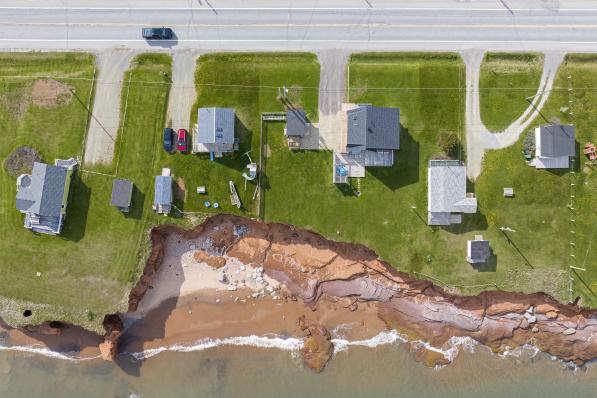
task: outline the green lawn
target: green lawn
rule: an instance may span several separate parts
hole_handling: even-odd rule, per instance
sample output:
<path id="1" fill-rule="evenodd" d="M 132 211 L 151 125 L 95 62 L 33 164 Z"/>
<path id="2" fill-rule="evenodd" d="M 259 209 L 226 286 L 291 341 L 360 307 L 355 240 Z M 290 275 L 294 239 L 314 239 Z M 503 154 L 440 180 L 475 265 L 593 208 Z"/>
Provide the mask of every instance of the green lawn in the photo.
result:
<path id="1" fill-rule="evenodd" d="M 447 54 L 415 54 L 365 54 L 352 56 L 349 68 L 351 102 L 401 107 L 401 149 L 396 152 L 396 165 L 391 168 L 369 168 L 359 187 L 362 197 L 353 196 L 351 190 L 338 188 L 331 183 L 331 155 L 324 152 L 306 152 L 292 153 L 285 148 L 280 126 L 267 130 L 272 154 L 267 160 L 268 188 L 266 196 L 265 217 L 267 221 L 281 221 L 316 230 L 333 239 L 362 243 L 373 249 L 399 269 L 455 286 L 461 294 L 475 293 L 495 286 L 505 290 L 530 292 L 545 291 L 563 301 L 567 300 L 567 267 L 569 259 L 569 211 L 566 207 L 569 193 L 569 176 L 529 168 L 521 155 L 521 143 L 507 149 L 487 154 L 486 169 L 475 186 L 469 182 L 469 190 L 477 191 L 479 210 L 476 215 L 465 215 L 464 223 L 446 228 L 431 228 L 426 225 L 426 176 L 428 160 L 441 152 L 437 146 L 438 135 L 444 131 L 463 135 L 464 85 L 464 67 L 457 55 Z M 590 234 L 595 225 L 595 182 L 580 175 L 577 184 L 578 219 L 576 227 L 578 258 L 587 254 Z M 474 268 L 465 261 L 467 240 L 476 234 L 481 234 L 490 241 L 496 257 L 486 265 Z M 559 73 L 558 85 L 565 88 L 564 75 L 578 76 L 577 87 L 593 87 L 597 72 L 587 73 L 595 64 L 569 64 Z M 554 94 L 547 107 L 550 116 L 556 115 L 567 100 L 566 89 Z M 579 142 L 590 135 L 591 115 L 581 121 L 577 119 Z M 592 271 L 581 274 L 588 287 L 594 286 L 595 260 L 589 256 L 586 265 Z M 573 112 L 577 115 L 590 115 L 593 104 L 578 101 Z M 587 287 L 577 280 L 574 285 L 582 293 L 586 303 L 596 305 Z M 507 200 L 502 197 L 502 187 L 514 187 L 517 197 Z M 517 231 L 508 233 L 511 244 L 499 229 L 502 225 Z M 577 95 L 592 100 L 592 90 Z"/>
<path id="2" fill-rule="evenodd" d="M 183 179 L 186 190 L 186 195 L 181 192 L 176 205 L 185 212 L 199 212 L 208 214 L 222 211 L 256 217 L 258 200 L 253 200 L 256 184 L 249 181 L 245 192 L 244 179 L 241 175 L 249 161 L 245 153 L 249 151 L 253 162 L 259 162 L 260 120 L 260 112 L 281 112 L 284 108 L 277 99 L 279 87 L 286 86 L 289 90 L 288 97 L 296 106 L 303 106 L 311 117 L 316 116 L 319 75 L 319 65 L 314 54 L 290 53 L 258 53 L 234 54 L 222 53 L 201 56 L 198 60 L 195 78 L 197 93 L 197 99 L 190 116 L 192 125 L 197 124 L 197 111 L 199 107 L 231 107 L 236 109 L 236 137 L 240 138 L 240 151 L 211 161 L 208 154 L 193 155 L 189 154 L 170 155 L 160 150 L 159 167 L 171 167 L 176 180 Z M 240 210 L 230 204 L 229 180 L 234 182 L 243 206 Z M 220 210 L 205 209 L 203 203 L 206 200 L 219 203 Z M 199 184 L 207 187 L 207 195 L 196 195 L 196 188 Z"/>
<path id="3" fill-rule="evenodd" d="M 581 154 L 574 177 L 567 173 L 538 170 L 525 165 L 521 153 L 524 133 L 519 142 L 510 148 L 491 152 L 486 155 L 484 170 L 477 183 L 477 194 L 486 211 L 486 215 L 492 225 L 506 225 L 517 231 L 511 234 L 511 239 L 537 270 L 520 273 L 511 272 L 507 277 L 514 289 L 518 284 L 526 290 L 537 290 L 543 286 L 536 279 L 543 283 L 559 275 L 557 283 L 560 288 L 557 295 L 562 300 L 569 298 L 566 288 L 567 266 L 571 265 L 588 269 L 573 274 L 575 295 L 581 294 L 585 305 L 597 306 L 597 262 L 595 255 L 597 240 L 597 178 L 594 170 L 586 165 L 587 159 Z M 570 123 L 576 125 L 576 140 L 581 149 L 587 141 L 597 142 L 597 134 L 594 129 L 597 109 L 597 95 L 594 90 L 597 85 L 597 57 L 593 55 L 568 55 L 557 75 L 553 90 L 542 112 L 547 119 L 557 118 L 563 123 Z M 499 189 L 504 186 L 515 187 L 516 198 L 507 201 L 499 195 Z M 575 183 L 574 213 L 566 206 L 570 204 L 571 182 Z M 559 110 L 569 106 L 573 117 Z M 546 123 L 541 117 L 536 119 L 534 125 Z M 570 242 L 575 244 L 571 253 Z M 573 92 L 568 91 L 570 82 Z M 571 217 L 577 221 L 570 222 Z M 572 237 L 571 230 L 576 231 Z"/>
<path id="4" fill-rule="evenodd" d="M 480 110 L 482 121 L 489 130 L 497 132 L 503 130 L 521 115 L 530 104 L 524 99 L 536 94 L 543 68 L 544 55 L 536 53 L 487 53 L 481 65 L 480 78 Z"/>
<path id="5" fill-rule="evenodd" d="M 152 191 L 152 165 L 163 124 L 170 83 L 162 72 L 170 73 L 171 59 L 164 55 L 140 55 L 130 72 L 135 83 L 130 86 L 126 123 L 121 128 L 117 142 L 119 163 L 118 177 L 132 179 L 136 186 L 133 196 L 133 210 L 127 217 L 109 206 L 112 177 L 79 171 L 72 185 L 66 223 L 62 236 L 56 237 L 35 235 L 21 226 L 23 217 L 15 208 L 15 183 L 3 169 L 0 175 L 3 187 L 0 206 L 0 233 L 4 238 L 0 243 L 0 293 L 3 309 L 1 317 L 13 324 L 23 323 L 22 310 L 27 309 L 34 311 L 27 323 L 51 319 L 69 320 L 97 330 L 100 326 L 103 314 L 126 308 L 128 288 L 138 273 L 146 235 Z M 1 141 L 0 156 L 3 160 L 14 147 L 25 144 L 33 146 L 41 151 L 45 161 L 51 162 L 57 157 L 81 156 L 83 138 L 87 122 L 87 112 L 81 104 L 73 100 L 68 105 L 50 109 L 30 108 L 17 120 L 7 112 L 18 97 L 12 96 L 15 90 L 33 84 L 35 78 L 14 81 L 1 76 L 12 74 L 63 76 L 60 80 L 74 87 L 79 98 L 89 98 L 92 81 L 75 79 L 81 77 L 93 78 L 94 57 L 85 54 L 6 54 L 0 56 L 0 95 L 11 98 L 0 107 L 0 123 L 4 132 L 11 132 L 10 139 Z M 125 84 L 123 95 L 128 91 Z"/>
<path id="6" fill-rule="evenodd" d="M 376 251 L 385 259 L 401 270 L 426 273 L 463 284 L 476 284 L 480 280 L 465 262 L 466 240 L 485 225 L 483 216 L 468 217 L 463 225 L 448 231 L 439 230 L 434 232 L 426 224 L 426 166 L 429 159 L 442 153 L 436 143 L 440 131 L 462 135 L 464 130 L 462 119 L 464 107 L 464 65 L 456 54 L 408 54 L 371 54 L 353 55 L 349 66 L 350 102 L 401 107 L 401 149 L 396 152 L 395 165 L 390 168 L 368 168 L 366 178 L 352 182 L 363 194 L 359 197 L 354 196 L 352 190 L 332 184 L 331 154 L 324 152 L 306 152 L 292 153 L 285 148 L 280 129 L 268 132 L 268 142 L 273 152 L 267 164 L 269 188 L 266 193 L 265 218 L 269 221 L 281 221 L 316 230 L 333 239 L 362 243 Z M 431 262 L 426 261 L 430 254 Z"/>

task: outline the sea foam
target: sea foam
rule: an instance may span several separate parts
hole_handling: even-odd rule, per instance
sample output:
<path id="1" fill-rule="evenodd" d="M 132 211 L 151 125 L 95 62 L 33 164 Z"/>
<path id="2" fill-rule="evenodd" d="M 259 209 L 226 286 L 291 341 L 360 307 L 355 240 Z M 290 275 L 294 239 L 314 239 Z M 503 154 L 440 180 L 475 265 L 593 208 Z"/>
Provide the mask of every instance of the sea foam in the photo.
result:
<path id="1" fill-rule="evenodd" d="M 58 352 L 50 350 L 46 347 L 42 346 L 0 346 L 0 351 L 10 351 L 27 353 L 32 354 L 40 355 L 55 359 L 74 361 L 79 361 L 90 360 L 94 359 L 99 358 L 99 356 L 89 357 L 85 357 L 85 358 Z"/>
<path id="2" fill-rule="evenodd" d="M 146 359 L 161 353 L 169 351 L 178 352 L 193 352 L 200 351 L 221 346 L 242 346 L 264 348 L 275 348 L 290 351 L 295 351 L 301 349 L 304 340 L 296 338 L 286 338 L 278 336 L 261 336 L 252 335 L 248 336 L 242 336 L 219 339 L 214 339 L 208 338 L 199 340 L 189 345 L 177 344 L 145 350 L 140 352 L 126 353 L 138 360 Z"/>

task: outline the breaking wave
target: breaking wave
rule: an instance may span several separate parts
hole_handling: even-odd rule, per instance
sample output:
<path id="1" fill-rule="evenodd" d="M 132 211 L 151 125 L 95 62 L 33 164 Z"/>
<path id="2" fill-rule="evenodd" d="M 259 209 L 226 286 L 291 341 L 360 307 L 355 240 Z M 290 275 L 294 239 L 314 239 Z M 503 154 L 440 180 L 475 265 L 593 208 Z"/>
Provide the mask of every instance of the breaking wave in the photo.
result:
<path id="1" fill-rule="evenodd" d="M 40 355 L 51 358 L 56 359 L 72 361 L 82 361 L 95 359 L 100 357 L 99 356 L 91 357 L 85 357 L 85 358 L 67 354 L 54 351 L 42 346 L 0 346 L 0 351 L 9 351 L 26 353 Z"/>
<path id="2" fill-rule="evenodd" d="M 252 335 L 248 336 L 243 336 L 219 339 L 202 339 L 189 345 L 177 344 L 145 350 L 140 352 L 124 353 L 131 356 L 137 360 L 143 360 L 154 356 L 164 352 L 193 352 L 200 351 L 221 346 L 239 346 L 263 348 L 275 348 L 287 351 L 298 351 L 303 345 L 304 339 L 292 337 L 287 338 L 278 336 L 261 336 Z M 369 339 L 349 341 L 345 339 L 335 338 L 331 340 L 334 346 L 335 352 L 340 352 L 345 350 L 352 346 L 360 346 L 372 348 L 382 345 L 407 342 L 407 340 L 395 331 L 384 331 Z"/>

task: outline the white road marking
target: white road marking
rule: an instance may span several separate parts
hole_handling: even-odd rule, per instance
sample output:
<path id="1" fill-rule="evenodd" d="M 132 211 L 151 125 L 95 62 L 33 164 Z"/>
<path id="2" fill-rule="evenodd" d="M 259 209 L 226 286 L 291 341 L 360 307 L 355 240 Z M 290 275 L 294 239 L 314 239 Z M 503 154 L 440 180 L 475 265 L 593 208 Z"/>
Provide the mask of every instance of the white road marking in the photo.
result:
<path id="1" fill-rule="evenodd" d="M 412 40 L 377 39 L 371 40 L 358 39 L 354 40 L 336 39 L 237 39 L 181 39 L 177 40 L 161 40 L 154 44 L 165 43 L 163 44 L 172 43 L 197 42 L 216 43 L 283 43 L 288 42 L 305 43 L 303 42 L 318 43 L 340 42 L 349 43 L 448 43 L 452 43 L 456 44 L 461 43 L 511 43 L 568 44 L 597 44 L 597 41 L 564 41 L 522 40 L 518 39 L 508 40 Z M 120 42 L 124 43 L 131 42 L 147 42 L 146 40 L 140 39 L 44 39 L 30 38 L 32 39 L 14 38 L 0 38 L 0 42 L 98 42 Z"/>
<path id="2" fill-rule="evenodd" d="M 361 7 L 339 7 L 335 8 L 331 7 L 271 7 L 216 7 L 212 8 L 188 7 L 125 7 L 59 7 L 55 6 L 43 7 L 0 6 L 0 9 L 13 10 L 64 10 L 87 11 L 166 11 L 203 11 L 213 13 L 214 9 L 217 11 L 361 11 L 365 10 L 380 11 L 487 11 L 504 13 L 508 13 L 508 10 L 501 8 L 470 8 L 466 7 L 458 8 L 441 8 L 427 7 L 417 8 L 409 7 L 405 8 L 397 7 L 388 7 L 370 8 L 365 6 Z M 597 8 L 572 8 L 552 10 L 537 8 L 511 8 L 512 11 L 525 12 L 533 11 L 559 13 L 566 12 L 584 12 L 597 11 Z"/>
<path id="3" fill-rule="evenodd" d="M 597 24 L 570 24 L 566 25 L 558 24 L 519 24 L 513 23 L 495 24 L 462 24 L 458 25 L 452 24 L 392 24 L 378 23 L 366 24 L 360 23 L 300 24 L 291 23 L 269 24 L 207 24 L 203 23 L 199 24 L 169 24 L 168 27 L 227 28 L 285 28 L 289 27 L 306 28 L 333 28 L 356 27 L 367 26 L 373 28 L 395 28 L 416 29 L 420 28 L 437 29 L 451 28 L 456 29 L 470 28 L 477 29 L 510 29 L 514 27 L 521 29 L 597 29 Z M 0 26 L 66 26 L 70 27 L 79 26 L 86 27 L 91 26 L 112 27 L 143 27 L 149 25 L 146 23 L 142 24 L 138 23 L 116 23 L 74 22 L 70 23 L 62 22 L 34 22 L 30 23 L 8 22 L 0 22 Z"/>

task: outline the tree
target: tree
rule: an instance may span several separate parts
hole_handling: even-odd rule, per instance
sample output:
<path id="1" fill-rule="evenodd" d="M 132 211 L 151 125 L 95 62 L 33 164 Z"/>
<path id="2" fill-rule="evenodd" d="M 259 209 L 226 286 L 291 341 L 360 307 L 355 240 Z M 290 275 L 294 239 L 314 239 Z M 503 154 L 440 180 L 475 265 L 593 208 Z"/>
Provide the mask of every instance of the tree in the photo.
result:
<path id="1" fill-rule="evenodd" d="M 446 155 L 453 158 L 458 156 L 459 146 L 460 148 L 460 143 L 457 135 L 453 133 L 442 132 L 439 136 L 438 141 L 438 146 L 444 151 Z"/>

